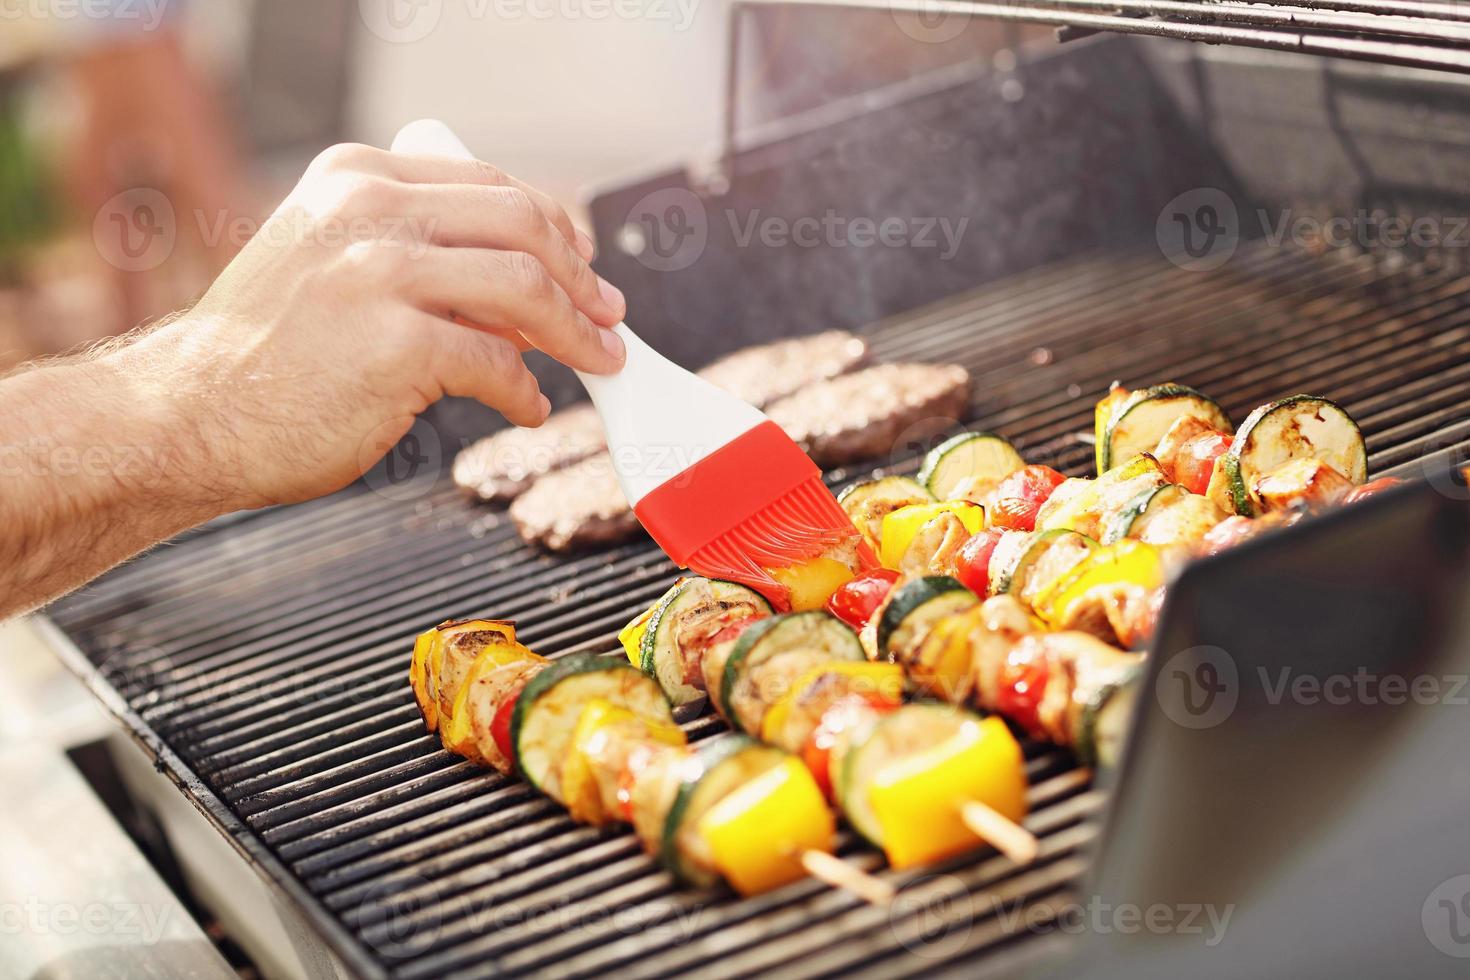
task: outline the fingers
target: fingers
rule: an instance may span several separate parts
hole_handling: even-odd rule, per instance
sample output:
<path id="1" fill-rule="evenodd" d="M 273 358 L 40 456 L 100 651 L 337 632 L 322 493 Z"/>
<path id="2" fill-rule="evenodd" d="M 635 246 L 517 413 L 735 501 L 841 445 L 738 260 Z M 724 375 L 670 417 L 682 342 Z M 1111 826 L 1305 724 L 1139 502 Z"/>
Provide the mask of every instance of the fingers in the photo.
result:
<path id="1" fill-rule="evenodd" d="M 499 329 L 483 327 L 457 316 L 451 316 L 452 320 L 462 327 L 470 329 L 478 329 L 502 338 L 513 345 L 521 353 L 534 349 L 534 345 L 530 344 L 519 332 L 513 329 Z"/>
<path id="2" fill-rule="evenodd" d="M 421 184 L 462 184 L 514 188 L 525 194 L 584 261 L 590 261 L 593 256 L 592 242 L 584 235 L 578 233 L 564 209 L 548 195 L 516 179 L 490 164 L 477 160 L 459 160 L 451 158 L 390 153 L 384 165 L 388 174 L 406 183 Z"/>
<path id="3" fill-rule="evenodd" d="M 466 328 L 439 318 L 427 318 L 423 328 L 426 343 L 432 348 L 430 364 L 439 387 L 448 395 L 473 398 L 499 411 L 515 425 L 538 427 L 550 413 L 550 403 L 540 391 L 538 382 L 526 366 L 514 344 L 502 337 L 489 333 Z"/>
<path id="4" fill-rule="evenodd" d="M 625 354 L 621 340 L 611 331 L 599 327 L 577 308 L 559 282 L 535 256 L 525 252 L 486 249 L 433 247 L 410 266 L 405 283 L 411 301 L 429 312 L 449 316 L 455 315 L 492 330 L 515 330 L 548 355 L 578 370 L 600 374 L 614 373 L 621 368 Z"/>
<path id="5" fill-rule="evenodd" d="M 536 257 L 575 305 L 596 323 L 611 327 L 623 319 L 627 305 L 620 291 L 600 278 L 566 240 L 527 193 L 515 187 L 460 184 L 416 185 L 411 193 L 415 216 L 439 245 L 468 246 L 526 252 Z"/>

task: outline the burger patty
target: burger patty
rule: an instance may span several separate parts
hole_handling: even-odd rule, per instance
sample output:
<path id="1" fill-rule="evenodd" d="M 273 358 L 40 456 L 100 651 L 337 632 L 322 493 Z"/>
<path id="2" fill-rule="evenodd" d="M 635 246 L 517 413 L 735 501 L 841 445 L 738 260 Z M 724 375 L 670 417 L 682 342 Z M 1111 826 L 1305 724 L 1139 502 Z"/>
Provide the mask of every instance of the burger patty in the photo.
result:
<path id="1" fill-rule="evenodd" d="M 600 418 L 590 403 L 582 403 L 552 413 L 540 428 L 530 429 L 513 426 L 478 441 L 460 453 L 453 463 L 453 479 L 458 486 L 484 501 L 507 501 L 523 493 L 541 476 L 586 458 L 605 447 L 605 437 Z"/>
<path id="2" fill-rule="evenodd" d="M 698 372 L 699 376 L 749 403 L 762 408 L 809 385 L 845 374 L 863 362 L 867 354 L 866 342 L 845 331 L 828 331 L 823 333 L 756 346 L 733 353 L 715 361 Z"/>
<path id="3" fill-rule="evenodd" d="M 905 432 L 920 426 L 935 430 L 947 428 L 962 417 L 969 403 L 969 372 L 957 365 L 905 363 L 880 365 L 812 385 L 770 406 L 767 413 L 824 468 L 889 455 Z"/>
<path id="4" fill-rule="evenodd" d="M 540 477 L 587 458 L 605 448 L 605 437 L 600 418 L 588 402 L 554 412 L 538 429 L 508 428 L 478 441 L 457 456 L 452 472 L 456 484 L 482 501 L 501 502 L 517 498 Z M 854 369 L 866 356 L 866 342 L 843 331 L 828 332 L 751 347 L 719 359 L 697 373 L 705 379 L 759 407 L 813 384 Z"/>
<path id="5" fill-rule="evenodd" d="M 512 502 L 509 512 L 524 541 L 556 551 L 620 541 L 631 536 L 641 527 L 624 496 L 613 469 L 612 458 L 606 451 L 541 477 L 532 487 Z"/>
<path id="6" fill-rule="evenodd" d="M 880 366 L 814 384 L 771 406 L 768 413 L 822 465 L 835 465 L 887 455 L 903 432 L 922 423 L 959 419 L 967 405 L 969 378 L 965 369 L 952 365 L 902 364 Z M 556 551 L 620 541 L 632 536 L 640 526 L 622 494 L 608 453 L 603 452 L 568 467 L 545 475 L 511 504 L 510 514 L 525 541 Z"/>

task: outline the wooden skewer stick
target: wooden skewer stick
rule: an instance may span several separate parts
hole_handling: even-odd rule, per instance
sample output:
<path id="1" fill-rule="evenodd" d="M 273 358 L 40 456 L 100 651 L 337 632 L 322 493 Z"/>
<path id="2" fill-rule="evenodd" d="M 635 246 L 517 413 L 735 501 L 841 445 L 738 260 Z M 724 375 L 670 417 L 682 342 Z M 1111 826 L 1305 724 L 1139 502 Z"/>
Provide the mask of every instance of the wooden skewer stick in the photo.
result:
<path id="1" fill-rule="evenodd" d="M 896 892 L 893 885 L 846 862 L 832 854 L 819 850 L 808 849 L 800 851 L 799 858 L 803 868 L 813 877 L 829 885 L 846 890 L 874 905 L 883 906 L 892 902 Z"/>
<path id="2" fill-rule="evenodd" d="M 978 836 L 1019 865 L 1027 865 L 1034 861 L 1038 855 L 1040 846 L 1038 839 L 1026 829 L 980 801 L 969 801 L 962 805 L 961 815 L 966 826 Z"/>

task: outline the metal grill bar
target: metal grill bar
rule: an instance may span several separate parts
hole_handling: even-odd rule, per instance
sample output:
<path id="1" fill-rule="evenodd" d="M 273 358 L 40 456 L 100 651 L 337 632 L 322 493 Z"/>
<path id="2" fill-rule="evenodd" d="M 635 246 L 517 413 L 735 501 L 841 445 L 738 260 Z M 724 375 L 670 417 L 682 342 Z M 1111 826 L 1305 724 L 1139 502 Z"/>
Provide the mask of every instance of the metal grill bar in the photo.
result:
<path id="1" fill-rule="evenodd" d="M 358 489 L 312 505 L 260 514 L 197 535 L 121 569 L 50 613 L 97 669 L 90 677 L 141 739 L 165 743 L 188 791 L 245 822 L 238 828 L 356 970 L 408 978 L 485 972 L 654 975 L 672 972 L 907 975 L 984 956 L 1025 956 L 1027 937 L 1008 932 L 997 909 L 1016 902 L 1040 916 L 1069 893 L 1083 867 L 1100 799 L 1080 781 L 1068 754 L 1026 745 L 1034 811 L 1028 823 L 1043 839 L 1043 861 L 1020 874 L 995 855 L 974 854 L 929 871 L 897 874 L 879 869 L 879 856 L 844 837 L 844 855 L 922 895 L 949 887 L 971 919 L 964 943 L 938 949 L 922 945 L 915 902 L 890 915 L 808 881 L 751 901 L 675 887 L 627 834 L 584 828 L 521 784 L 448 757 L 422 730 L 402 677 L 413 633 L 452 614 L 491 613 L 522 618 L 524 637 L 544 653 L 614 649 L 616 629 L 664 588 L 674 571 L 646 540 L 563 559 L 524 549 L 503 514 L 471 506 L 447 488 L 403 504 Z M 1470 285 L 1432 264 L 1386 266 L 1367 256 L 1253 246 L 1210 274 L 1186 273 L 1149 254 L 1090 256 L 1009 279 L 875 326 L 869 337 L 877 359 L 957 360 L 973 371 L 976 400 L 964 423 L 1002 431 L 1028 455 L 1076 474 L 1088 468 L 1091 403 L 1115 377 L 1131 384 L 1170 379 L 1203 387 L 1238 417 L 1261 400 L 1304 388 L 1338 399 L 1363 423 L 1374 469 L 1414 467 L 1421 455 L 1457 452 L 1470 442 Z M 896 447 L 886 469 L 911 470 L 919 447 Z M 684 722 L 693 739 L 714 735 L 721 723 L 705 716 Z"/>
<path id="2" fill-rule="evenodd" d="M 1339 57 L 1410 67 L 1470 72 L 1470 52 L 1463 49 L 1465 14 L 1447 18 L 1422 15 L 1416 6 L 1401 3 L 1372 13 L 1318 3 L 1298 8 L 1277 4 L 1261 5 L 1194 0 L 1017 0 L 1003 4 L 957 0 L 741 0 L 746 5 L 770 4 L 811 7 L 873 9 L 934 17 L 941 15 L 1049 25 L 1065 29 L 1065 39 L 1101 31 Z"/>

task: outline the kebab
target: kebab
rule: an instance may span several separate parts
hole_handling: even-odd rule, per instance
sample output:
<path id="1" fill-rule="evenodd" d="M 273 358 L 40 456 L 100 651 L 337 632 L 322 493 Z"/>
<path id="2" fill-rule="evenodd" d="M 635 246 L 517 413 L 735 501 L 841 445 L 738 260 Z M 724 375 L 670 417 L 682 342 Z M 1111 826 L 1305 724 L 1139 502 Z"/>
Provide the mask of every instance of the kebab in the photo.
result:
<path id="1" fill-rule="evenodd" d="M 427 728 L 440 734 L 445 748 L 508 775 L 514 773 L 568 809 L 575 820 L 595 825 L 630 823 L 643 846 L 682 879 L 705 887 L 723 879 L 743 895 L 757 894 L 812 872 L 874 900 L 886 900 L 892 889 L 831 856 L 835 820 L 808 769 L 793 755 L 745 737 L 720 738 L 691 748 L 673 718 L 670 703 L 652 679 L 619 660 L 586 653 L 548 661 L 516 641 L 514 624 L 493 619 L 446 622 L 416 638 L 409 678 Z"/>
<path id="2" fill-rule="evenodd" d="M 1133 392 L 1116 387 L 1097 405 L 1095 435 L 1098 477 L 1069 479 L 1046 466 L 1028 466 L 1004 439 L 989 433 L 962 433 L 931 451 L 916 477 L 892 476 L 851 486 L 839 498 L 885 565 L 908 578 L 928 574 L 951 574 L 980 595 L 1013 594 L 1053 629 L 1085 631 L 1128 648 L 1148 640 L 1166 580 L 1193 556 L 1212 553 L 1261 531 L 1293 523 L 1301 514 L 1340 500 L 1357 500 L 1397 481 L 1387 479 L 1340 493 L 1364 478 L 1367 461 L 1360 432 L 1346 413 L 1326 399 L 1297 395 L 1260 407 L 1233 436 L 1224 434 L 1230 422 L 1218 405 L 1192 388 L 1169 383 Z M 969 505 L 983 505 L 984 529 L 975 529 L 982 511 Z"/>
<path id="3" fill-rule="evenodd" d="M 802 758 L 821 789 L 862 836 L 884 851 L 892 867 L 901 868 L 938 860 L 987 841 L 1021 864 L 1035 859 L 1036 839 L 1016 823 L 1026 813 L 1026 783 L 1021 748 L 999 718 L 983 719 L 949 705 L 903 703 L 905 673 L 901 664 L 869 662 L 854 629 L 824 610 L 809 609 L 778 615 L 763 595 L 740 584 L 699 578 L 684 578 L 619 634 L 629 659 L 657 681 L 674 704 L 687 704 L 705 696 L 732 728 Z"/>

